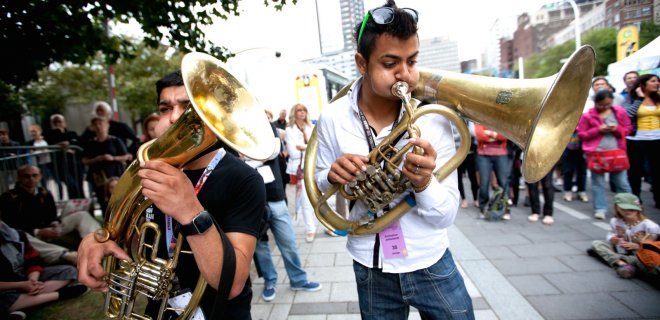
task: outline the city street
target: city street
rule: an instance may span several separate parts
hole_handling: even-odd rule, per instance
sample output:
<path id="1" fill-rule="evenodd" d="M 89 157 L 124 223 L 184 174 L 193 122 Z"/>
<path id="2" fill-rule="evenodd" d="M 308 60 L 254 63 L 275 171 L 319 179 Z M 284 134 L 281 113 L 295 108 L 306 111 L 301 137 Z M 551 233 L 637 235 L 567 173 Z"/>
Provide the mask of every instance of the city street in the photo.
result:
<path id="1" fill-rule="evenodd" d="M 550 227 L 539 222 L 531 223 L 526 219 L 531 209 L 520 204 L 512 209 L 512 221 L 491 222 L 477 219 L 478 210 L 471 205 L 466 209 L 460 209 L 454 226 L 449 229 L 452 253 L 460 268 L 473 301 L 476 319 L 660 319 L 660 290 L 637 278 L 629 280 L 619 278 L 613 269 L 586 254 L 592 240 L 604 239 L 609 228 L 608 221 L 594 220 L 590 203 L 562 201 L 561 192 L 556 192 L 554 204 L 554 215 L 556 222 Z M 322 283 L 323 290 L 311 293 L 291 290 L 278 251 L 273 249 L 279 274 L 277 297 L 271 302 L 265 302 L 260 295 L 263 289 L 263 280 L 257 277 L 254 267 L 252 276 L 254 293 L 252 315 L 254 319 L 360 319 L 351 259 L 345 251 L 345 237 L 329 237 L 320 230 L 314 243 L 305 243 L 302 216 L 294 221 L 301 257 L 310 280 Z M 645 211 L 651 220 L 660 221 L 660 210 L 654 208 L 650 193 L 645 183 L 642 196 Z M 289 184 L 287 190 L 291 212 L 294 188 Z M 412 309 L 410 319 L 419 319 L 419 315 Z M 522 199 L 527 190 L 521 190 Z"/>

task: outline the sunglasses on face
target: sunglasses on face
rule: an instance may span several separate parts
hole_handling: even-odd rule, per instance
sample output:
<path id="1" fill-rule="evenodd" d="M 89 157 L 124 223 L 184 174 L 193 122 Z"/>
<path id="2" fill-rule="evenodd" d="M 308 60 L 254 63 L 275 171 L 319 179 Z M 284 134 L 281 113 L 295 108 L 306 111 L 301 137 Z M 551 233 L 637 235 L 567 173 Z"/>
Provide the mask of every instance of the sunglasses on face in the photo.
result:
<path id="1" fill-rule="evenodd" d="M 360 28 L 357 44 L 359 46 L 363 32 L 370 16 L 372 18 L 374 22 L 380 25 L 386 25 L 391 23 L 394 19 L 394 9 L 390 7 L 380 7 L 368 11 L 364 18 Z M 418 12 L 411 8 L 402 8 L 402 10 L 411 15 L 416 23 L 418 22 Z"/>

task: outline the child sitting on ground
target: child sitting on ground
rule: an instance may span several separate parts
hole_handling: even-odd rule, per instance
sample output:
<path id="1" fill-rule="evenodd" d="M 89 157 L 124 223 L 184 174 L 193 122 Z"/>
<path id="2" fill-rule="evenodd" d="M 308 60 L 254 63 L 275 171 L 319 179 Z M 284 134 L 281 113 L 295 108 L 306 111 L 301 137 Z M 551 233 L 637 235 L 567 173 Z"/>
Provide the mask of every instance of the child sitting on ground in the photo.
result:
<path id="1" fill-rule="evenodd" d="M 615 214 L 610 223 L 611 228 L 607 235 L 607 241 L 597 240 L 592 242 L 592 247 L 596 254 L 606 261 L 609 265 L 616 269 L 617 274 L 621 277 L 627 279 L 633 277 L 637 271 L 641 271 L 652 274 L 660 274 L 659 267 L 648 269 L 640 262 L 635 253 L 639 248 L 640 243 L 645 240 L 656 240 L 660 231 L 660 227 L 654 222 L 648 219 L 643 213 L 639 199 L 634 194 L 626 193 L 617 193 L 614 198 L 614 210 Z"/>

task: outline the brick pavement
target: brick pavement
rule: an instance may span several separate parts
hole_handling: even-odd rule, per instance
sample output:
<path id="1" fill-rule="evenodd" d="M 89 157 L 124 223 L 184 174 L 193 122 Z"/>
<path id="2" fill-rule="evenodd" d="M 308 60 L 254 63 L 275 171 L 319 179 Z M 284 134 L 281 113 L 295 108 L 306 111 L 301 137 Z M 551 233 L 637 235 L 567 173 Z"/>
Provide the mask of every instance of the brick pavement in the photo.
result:
<path id="1" fill-rule="evenodd" d="M 521 205 L 512 209 L 512 221 L 490 222 L 477 219 L 477 208 L 460 209 L 455 224 L 449 231 L 452 252 L 463 275 L 474 304 L 476 319 L 660 319 L 660 291 L 639 279 L 625 280 L 617 277 L 613 270 L 585 253 L 592 240 L 604 238 L 608 228 L 608 223 L 591 218 L 591 203 L 564 202 L 558 192 L 555 201 L 555 225 L 546 226 L 539 222 L 533 224 L 526 221 L 530 209 Z M 274 258 L 279 274 L 276 299 L 268 303 L 260 298 L 264 281 L 252 270 L 254 293 L 252 315 L 254 319 L 338 319 L 347 320 L 360 318 L 351 260 L 345 249 L 345 238 L 327 236 L 320 230 L 314 243 L 305 243 L 303 222 L 301 216 L 293 223 L 302 260 L 310 280 L 322 282 L 323 290 L 311 293 L 290 290 L 279 252 L 272 242 Z M 644 207 L 651 219 L 660 222 L 660 210 L 654 208 L 650 194 L 646 188 L 642 196 L 645 203 Z M 419 319 L 419 314 L 413 310 L 409 319 Z M 288 199 L 293 199 L 292 188 L 287 188 Z"/>

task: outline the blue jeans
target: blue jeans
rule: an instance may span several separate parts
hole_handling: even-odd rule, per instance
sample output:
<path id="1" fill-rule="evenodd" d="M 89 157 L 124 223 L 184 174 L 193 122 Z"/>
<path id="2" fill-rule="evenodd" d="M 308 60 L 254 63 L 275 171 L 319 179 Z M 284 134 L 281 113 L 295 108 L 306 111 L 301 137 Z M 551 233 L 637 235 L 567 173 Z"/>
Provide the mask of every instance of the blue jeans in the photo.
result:
<path id="1" fill-rule="evenodd" d="M 295 237 L 295 235 L 287 206 L 285 200 L 267 203 L 271 210 L 271 214 L 268 220 L 270 224 L 270 229 L 283 258 L 285 269 L 289 278 L 291 287 L 298 287 L 304 285 L 307 281 L 307 274 L 302 268 Z M 277 273 L 273 261 L 270 248 L 268 241 L 257 241 L 255 255 L 264 279 L 266 287 L 275 286 L 277 282 Z"/>
<path id="2" fill-rule="evenodd" d="M 494 170 L 498 185 L 503 189 L 505 195 L 508 195 L 508 182 L 509 172 L 512 165 L 510 160 L 507 155 L 497 156 L 492 156 L 476 155 L 477 170 L 479 171 L 480 182 L 479 189 L 479 202 L 481 210 L 485 210 L 489 201 L 489 195 L 491 171 Z"/>
<path id="3" fill-rule="evenodd" d="M 409 307 L 412 306 L 419 310 L 422 319 L 474 319 L 472 301 L 467 291 L 462 278 L 453 260 L 451 253 L 448 249 L 443 257 L 432 266 L 412 272 L 399 274 L 391 273 L 385 273 L 380 269 L 368 268 L 354 261 L 353 265 L 357 286 L 361 316 L 363 320 L 407 319 L 409 314 Z"/>
<path id="4" fill-rule="evenodd" d="M 605 187 L 604 174 L 600 174 L 592 172 L 591 171 L 593 207 L 595 213 L 599 212 L 606 213 L 608 206 L 605 191 L 606 193 Z M 610 172 L 609 177 L 615 188 L 615 192 L 619 193 L 623 192 L 628 193 L 632 192 L 628 180 L 626 171 L 622 171 L 620 172 Z"/>

